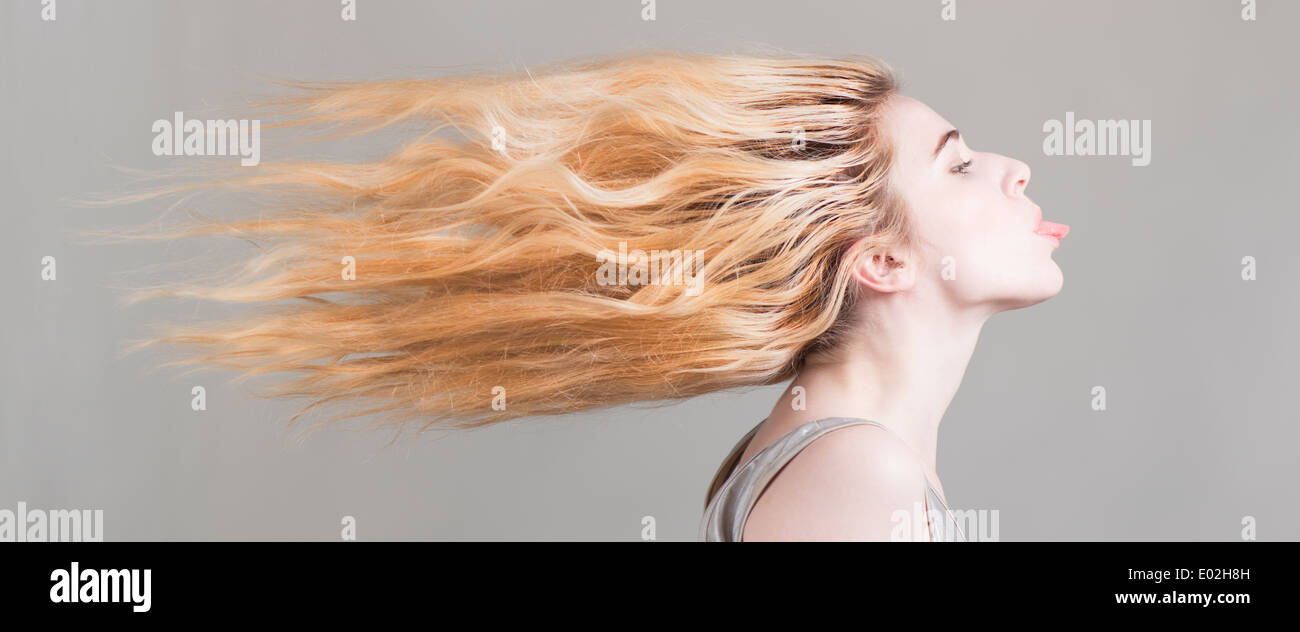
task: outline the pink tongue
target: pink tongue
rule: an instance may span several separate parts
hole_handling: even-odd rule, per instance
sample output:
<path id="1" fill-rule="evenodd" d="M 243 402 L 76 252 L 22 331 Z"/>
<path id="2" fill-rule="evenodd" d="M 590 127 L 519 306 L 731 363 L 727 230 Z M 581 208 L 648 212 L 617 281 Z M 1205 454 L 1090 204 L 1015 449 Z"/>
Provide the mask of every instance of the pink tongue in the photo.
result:
<path id="1" fill-rule="evenodd" d="M 1069 226 L 1065 224 L 1055 223 L 1046 221 L 1042 221 L 1036 232 L 1061 238 L 1067 235 L 1069 231 Z"/>

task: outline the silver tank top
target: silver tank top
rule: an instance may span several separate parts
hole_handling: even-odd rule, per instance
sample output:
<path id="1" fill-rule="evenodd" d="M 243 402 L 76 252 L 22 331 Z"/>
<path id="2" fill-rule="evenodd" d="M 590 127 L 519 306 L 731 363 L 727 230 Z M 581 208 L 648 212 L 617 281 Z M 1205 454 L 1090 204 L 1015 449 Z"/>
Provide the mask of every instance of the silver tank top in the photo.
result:
<path id="1" fill-rule="evenodd" d="M 766 446 L 742 466 L 737 467 L 739 459 L 763 422 L 747 433 L 735 446 L 719 468 L 710 489 L 712 497 L 706 505 L 699 532 L 701 541 L 741 541 L 745 523 L 756 502 L 771 481 L 790 460 L 815 439 L 834 429 L 855 424 L 866 424 L 878 426 L 892 433 L 885 425 L 867 419 L 838 417 L 821 419 L 805 423 Z M 932 541 L 966 541 L 955 519 L 931 484 L 925 476 L 926 486 L 925 494 L 927 523 Z M 943 525 L 929 519 L 932 506 L 943 518 Z"/>

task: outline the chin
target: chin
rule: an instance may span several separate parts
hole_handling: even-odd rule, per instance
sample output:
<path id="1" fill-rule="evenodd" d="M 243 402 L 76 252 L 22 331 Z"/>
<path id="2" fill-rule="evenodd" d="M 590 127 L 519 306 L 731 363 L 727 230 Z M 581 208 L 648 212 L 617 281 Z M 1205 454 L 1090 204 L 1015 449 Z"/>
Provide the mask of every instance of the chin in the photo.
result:
<path id="1" fill-rule="evenodd" d="M 1045 273 L 1040 283 L 1029 294 L 1031 298 L 1030 305 L 1036 304 L 1056 296 L 1061 290 L 1063 286 L 1063 274 L 1059 268 L 1053 263 L 1050 273 Z"/>
<path id="2" fill-rule="evenodd" d="M 1064 277 L 1063 273 L 1056 263 L 1052 261 L 1050 280 L 1048 284 L 1049 294 L 1044 298 L 1049 298 L 1059 293 L 1063 287 Z"/>
<path id="3" fill-rule="evenodd" d="M 1032 283 L 1026 286 L 997 302 L 1003 306 L 1002 311 L 1025 308 L 1045 301 L 1057 295 L 1063 287 L 1063 275 L 1058 267 L 1051 265 L 1051 272 L 1045 272 Z"/>

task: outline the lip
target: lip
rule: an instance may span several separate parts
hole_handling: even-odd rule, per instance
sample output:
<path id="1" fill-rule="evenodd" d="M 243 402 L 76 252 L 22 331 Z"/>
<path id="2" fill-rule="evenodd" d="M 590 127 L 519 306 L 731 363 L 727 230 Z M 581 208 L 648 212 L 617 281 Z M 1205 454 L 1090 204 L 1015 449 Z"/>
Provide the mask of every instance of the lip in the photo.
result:
<path id="1" fill-rule="evenodd" d="M 1035 233 L 1053 242 L 1056 247 L 1059 247 L 1061 239 L 1065 237 L 1070 231 L 1070 227 L 1065 224 L 1043 221 L 1041 217 L 1041 208 L 1038 212 L 1039 218 L 1034 230 Z"/>

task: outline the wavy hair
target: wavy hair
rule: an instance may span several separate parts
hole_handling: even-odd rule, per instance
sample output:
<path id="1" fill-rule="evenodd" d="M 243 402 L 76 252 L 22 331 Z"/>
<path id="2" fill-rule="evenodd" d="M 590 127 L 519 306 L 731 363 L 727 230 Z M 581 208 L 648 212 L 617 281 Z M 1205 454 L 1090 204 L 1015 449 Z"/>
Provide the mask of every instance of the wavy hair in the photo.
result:
<path id="1" fill-rule="evenodd" d="M 381 425 L 400 428 L 475 427 L 519 417 L 566 413 L 635 402 L 668 401 L 735 387 L 775 384 L 794 377 L 809 352 L 835 347 L 857 303 L 849 264 L 855 257 L 913 241 L 907 213 L 888 181 L 894 152 L 878 124 L 885 100 L 899 88 L 886 64 L 865 56 L 826 58 L 649 52 L 564 61 L 530 71 L 463 74 L 440 78 L 341 82 L 288 82 L 294 92 L 274 102 L 289 118 L 263 127 L 328 126 L 357 139 L 402 122 L 416 129 L 391 156 L 355 164 L 322 160 L 265 160 L 258 166 L 148 194 L 217 189 L 251 195 L 259 214 L 224 220 L 205 218 L 176 232 L 149 235 L 164 239 L 217 234 L 249 240 L 260 248 L 212 285 L 173 284 L 136 291 L 126 302 L 168 296 L 260 305 L 246 317 L 194 325 L 173 325 L 130 349 L 168 342 L 194 350 L 180 363 L 241 370 L 240 380 L 266 373 L 293 375 L 261 396 L 312 399 L 292 420 L 324 403 L 344 409 L 333 421 L 375 413 Z M 644 257 L 629 261 L 629 278 L 602 275 L 602 257 L 618 251 L 699 252 L 694 284 L 644 282 Z M 689 264 L 667 258 L 664 270 L 676 273 Z M 340 273 L 346 256 L 355 263 L 354 279 Z M 462 134 L 455 140 L 435 135 L 450 126 Z"/>

